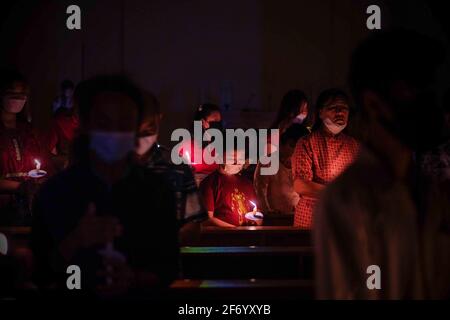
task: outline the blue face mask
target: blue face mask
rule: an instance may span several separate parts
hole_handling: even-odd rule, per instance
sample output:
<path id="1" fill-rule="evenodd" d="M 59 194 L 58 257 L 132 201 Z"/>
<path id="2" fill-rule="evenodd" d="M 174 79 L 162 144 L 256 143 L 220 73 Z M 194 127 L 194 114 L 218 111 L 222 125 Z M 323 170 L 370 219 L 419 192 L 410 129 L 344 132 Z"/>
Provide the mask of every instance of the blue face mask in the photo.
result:
<path id="1" fill-rule="evenodd" d="M 90 134 L 90 149 L 95 152 L 96 156 L 103 161 L 110 164 L 121 160 L 125 158 L 129 152 L 135 148 L 135 132 L 118 132 L 96 131 L 92 131 Z"/>

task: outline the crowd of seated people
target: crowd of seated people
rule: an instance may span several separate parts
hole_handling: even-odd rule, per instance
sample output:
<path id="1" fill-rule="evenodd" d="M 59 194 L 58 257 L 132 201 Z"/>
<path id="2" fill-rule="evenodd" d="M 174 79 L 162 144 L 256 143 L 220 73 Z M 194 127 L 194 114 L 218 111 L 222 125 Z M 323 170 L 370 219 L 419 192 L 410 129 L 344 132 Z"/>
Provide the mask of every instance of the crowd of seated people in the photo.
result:
<path id="1" fill-rule="evenodd" d="M 313 109 L 303 91 L 291 90 L 282 99 L 278 115 L 271 128 L 279 130 L 279 147 L 270 151 L 279 153 L 280 167 L 274 176 L 261 175 L 262 164 L 258 162 L 252 181 L 244 173 L 248 166 L 236 160 L 247 158 L 247 152 L 237 147 L 221 151 L 225 164 L 202 164 L 189 152 L 189 163 L 173 164 L 170 150 L 158 142 L 158 138 L 163 116 L 157 99 L 122 75 L 100 75 L 81 82 L 76 87 L 66 80 L 61 87 L 62 93 L 53 106 L 54 115 L 48 132 L 37 134 L 22 114 L 30 92 L 26 79 L 16 71 L 2 70 L 0 76 L 0 226 L 21 225 L 31 226 L 31 249 L 33 260 L 33 282 L 42 290 L 64 289 L 67 265 L 79 265 L 84 272 L 82 286 L 88 295 L 105 296 L 154 294 L 179 276 L 179 249 L 182 244 L 198 237 L 203 226 L 233 228 L 252 224 L 244 218 L 253 208 L 252 201 L 264 213 L 294 215 L 292 227 L 313 231 L 319 298 L 396 298 L 449 297 L 448 272 L 443 272 L 450 264 L 450 235 L 448 189 L 440 183 L 448 183 L 448 116 L 438 115 L 434 97 L 426 90 L 440 58 L 438 45 L 427 43 L 428 52 L 416 51 L 413 56 L 407 49 L 420 41 L 430 41 L 410 32 L 387 33 L 372 36 L 355 51 L 350 70 L 352 94 L 357 106 L 343 90 L 332 88 L 321 91 Z M 223 130 L 221 109 L 208 102 L 195 109 L 195 121 L 199 121 L 206 135 L 210 129 Z M 379 264 L 388 276 L 383 281 L 383 294 L 368 291 L 365 285 L 366 265 Z M 385 59 L 372 66 L 371 59 L 378 59 L 373 52 L 388 45 L 398 47 L 397 54 L 377 52 Z M 365 130 L 352 132 L 349 128 L 356 112 Z M 184 156 L 191 147 L 206 150 L 208 141 L 199 146 L 193 141 L 178 152 Z M 47 173 L 44 177 L 29 176 L 38 162 Z M 428 111 L 420 112 L 422 105 L 429 105 Z M 15 268 L 2 262 L 1 267 Z"/>

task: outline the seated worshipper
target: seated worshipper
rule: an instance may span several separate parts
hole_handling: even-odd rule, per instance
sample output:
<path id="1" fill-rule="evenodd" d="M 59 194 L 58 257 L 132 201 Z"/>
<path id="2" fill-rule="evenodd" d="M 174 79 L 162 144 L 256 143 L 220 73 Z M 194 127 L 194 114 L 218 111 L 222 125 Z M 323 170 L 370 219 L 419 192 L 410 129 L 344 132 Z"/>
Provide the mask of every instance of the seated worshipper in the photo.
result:
<path id="1" fill-rule="evenodd" d="M 76 106 L 71 108 L 59 108 L 54 115 L 50 127 L 47 138 L 48 147 L 51 153 L 52 159 L 55 164 L 56 169 L 59 171 L 67 167 L 69 163 L 73 142 L 76 136 L 79 125 L 79 120 Z"/>
<path id="2" fill-rule="evenodd" d="M 274 175 L 262 175 L 261 170 L 262 164 L 258 162 L 254 178 L 254 187 L 259 201 L 259 205 L 263 212 L 280 213 L 293 213 L 300 197 L 294 189 L 292 174 L 291 158 L 298 140 L 303 136 L 309 134 L 308 130 L 302 126 L 295 124 L 292 125 L 281 135 L 279 156 L 280 158 L 278 172 Z"/>
<path id="3" fill-rule="evenodd" d="M 246 224 L 245 214 L 252 211 L 253 207 L 252 202 L 256 203 L 256 196 L 253 187 L 252 182 L 239 174 L 245 165 L 240 163 L 245 162 L 245 151 L 236 149 L 225 154 L 225 163 L 220 165 L 218 170 L 217 170 L 204 179 L 200 185 L 200 190 L 205 208 L 208 212 L 209 218 L 205 223 L 207 225 L 213 225 L 221 227 L 232 227 L 241 226 Z"/>
<path id="4" fill-rule="evenodd" d="M 203 160 L 203 153 L 211 141 L 204 141 L 204 139 L 197 141 L 194 139 L 195 135 L 195 125 L 192 133 L 191 131 L 192 140 L 187 143 L 182 145 L 179 152 L 191 165 L 192 167 L 197 185 L 199 185 L 203 179 L 213 172 L 217 170 L 218 166 L 216 163 L 208 164 Z M 194 122 L 201 121 L 201 133 L 204 137 L 208 137 L 208 129 L 216 129 L 223 132 L 222 115 L 219 106 L 210 103 L 206 103 L 199 106 L 195 112 L 194 118 Z M 198 153 L 202 156 L 198 160 L 196 155 Z M 210 153 L 214 158 L 215 154 L 215 150 Z M 202 136 L 198 137 L 202 139 Z"/>
<path id="5" fill-rule="evenodd" d="M 199 195 L 197 186 L 190 166 L 186 164 L 174 165 L 171 159 L 171 151 L 158 143 L 158 137 L 160 125 L 162 117 L 157 100 L 153 95 L 147 94 L 142 123 L 140 125 L 138 135 L 138 143 L 134 153 L 134 161 L 138 164 L 143 166 L 156 175 L 161 176 L 170 185 L 173 195 L 176 200 L 176 205 L 178 225 L 180 229 L 180 243 L 190 242 L 197 239 L 200 229 L 200 222 L 208 218 L 207 213 L 202 206 Z"/>
<path id="6" fill-rule="evenodd" d="M 444 60 L 444 49 L 434 40 L 414 31 L 396 30 L 371 34 L 353 53 L 350 66 L 350 83 L 355 100 L 360 108 L 360 118 L 366 131 L 361 133 L 361 140 L 364 146 L 355 162 L 339 177 L 326 188 L 316 208 L 314 230 L 317 294 L 320 299 L 448 299 L 450 295 L 450 216 L 449 191 L 423 178 L 413 155 L 434 140 L 432 132 L 438 124 L 433 121 L 438 110 L 434 81 L 436 72 Z"/>
<path id="7" fill-rule="evenodd" d="M 74 98 L 80 114 L 80 134 L 75 144 L 76 159 L 73 165 L 50 179 L 42 188 L 36 199 L 33 215 L 32 244 L 36 264 L 35 275 L 36 282 L 42 289 L 56 287 L 66 292 L 66 268 L 70 265 L 78 265 L 82 271 L 81 285 L 83 289 L 78 293 L 103 297 L 122 295 L 132 296 L 147 293 L 166 286 L 178 275 L 178 244 L 175 200 L 169 185 L 158 175 L 131 164 L 130 157 L 134 149 L 144 103 L 140 90 L 125 77 L 112 75 L 95 77 L 78 84 Z"/>
<path id="8" fill-rule="evenodd" d="M 297 144 L 292 160 L 292 168 L 294 183 L 294 189 L 301 196 L 295 209 L 294 226 L 304 229 L 311 229 L 313 221 L 313 209 L 321 191 L 353 162 L 359 151 L 359 144 L 355 139 L 343 132 L 347 125 L 349 116 L 349 99 L 345 93 L 337 89 L 329 89 L 322 92 L 318 99 L 316 109 L 316 121 L 312 133 L 300 139 Z"/>
<path id="9" fill-rule="evenodd" d="M 26 225 L 31 223 L 31 204 L 33 196 L 43 178 L 29 176 L 31 171 L 37 168 L 36 160 L 40 162 L 41 169 L 51 173 L 50 163 L 48 159 L 48 153 L 41 146 L 39 139 L 28 122 L 24 119 L 23 110 L 28 98 L 29 89 L 25 78 L 16 71 L 8 70 L 0 70 L 0 111 L 1 115 L 0 126 L 0 225 Z"/>

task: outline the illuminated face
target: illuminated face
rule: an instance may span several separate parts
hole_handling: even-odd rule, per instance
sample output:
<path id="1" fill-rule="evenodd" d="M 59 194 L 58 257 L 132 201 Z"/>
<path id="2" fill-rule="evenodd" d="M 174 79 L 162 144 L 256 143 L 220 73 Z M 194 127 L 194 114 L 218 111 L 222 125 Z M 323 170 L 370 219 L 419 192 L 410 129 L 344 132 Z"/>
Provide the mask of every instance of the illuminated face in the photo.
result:
<path id="1" fill-rule="evenodd" d="M 221 172 L 228 175 L 234 175 L 239 173 L 243 169 L 245 162 L 245 152 L 243 151 L 234 151 L 230 153 L 227 153 L 225 158 L 225 162 L 221 167 Z"/>
<path id="2" fill-rule="evenodd" d="M 21 112 L 28 98 L 28 90 L 27 86 L 23 83 L 19 82 L 14 82 L 4 93 L 1 102 L 2 108 L 7 112 L 16 114 Z"/>
<path id="3" fill-rule="evenodd" d="M 303 115 L 306 119 L 307 114 L 308 116 L 309 108 L 308 104 L 306 101 L 302 103 L 299 108 L 299 115 Z"/>
<path id="4" fill-rule="evenodd" d="M 210 122 L 221 122 L 222 120 L 221 113 L 217 111 L 214 111 L 208 116 L 204 119 L 202 121 L 203 128 L 206 129 L 210 128 Z"/>
<path id="5" fill-rule="evenodd" d="M 349 108 L 348 103 L 344 100 L 340 98 L 336 98 L 328 102 L 326 106 L 321 109 L 319 113 L 320 118 L 323 120 L 328 118 L 334 123 L 340 126 L 347 125 L 348 121 L 349 112 Z"/>

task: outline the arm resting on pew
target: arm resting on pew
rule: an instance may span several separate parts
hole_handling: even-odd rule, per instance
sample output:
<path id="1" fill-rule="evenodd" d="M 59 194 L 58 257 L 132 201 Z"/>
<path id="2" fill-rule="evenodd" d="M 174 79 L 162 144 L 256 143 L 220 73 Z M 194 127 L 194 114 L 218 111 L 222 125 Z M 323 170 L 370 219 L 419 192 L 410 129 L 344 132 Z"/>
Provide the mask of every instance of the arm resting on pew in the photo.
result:
<path id="1" fill-rule="evenodd" d="M 316 199 L 318 198 L 320 193 L 325 187 L 325 185 L 310 181 L 308 181 L 301 179 L 296 179 L 294 182 L 294 190 L 301 196 L 307 198 L 311 198 Z"/>
<path id="2" fill-rule="evenodd" d="M 236 227 L 235 226 L 224 221 L 215 217 L 214 218 L 214 213 L 215 212 L 209 211 L 208 212 L 209 219 L 204 222 L 203 225 L 208 226 L 212 226 L 210 225 L 221 227 L 232 228 Z"/>
<path id="3" fill-rule="evenodd" d="M 17 192 L 21 184 L 21 183 L 16 181 L 5 179 L 0 179 L 0 192 L 7 192 L 12 193 Z"/>

